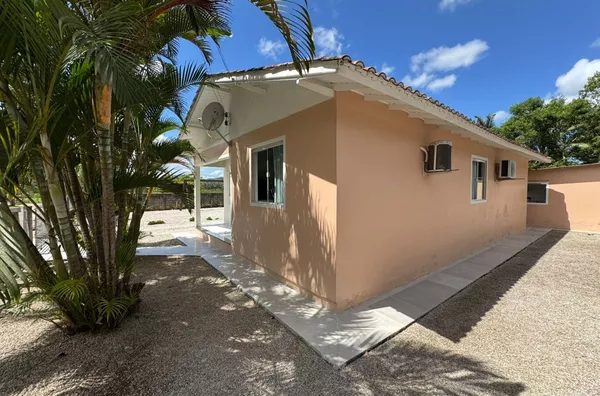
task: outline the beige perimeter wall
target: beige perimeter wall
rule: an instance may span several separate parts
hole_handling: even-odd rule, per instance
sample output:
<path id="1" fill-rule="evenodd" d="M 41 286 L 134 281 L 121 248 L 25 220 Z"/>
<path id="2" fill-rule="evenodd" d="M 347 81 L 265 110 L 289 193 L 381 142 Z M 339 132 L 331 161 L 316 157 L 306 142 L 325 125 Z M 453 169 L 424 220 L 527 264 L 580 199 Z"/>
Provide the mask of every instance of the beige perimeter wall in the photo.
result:
<path id="1" fill-rule="evenodd" d="M 522 231 L 526 223 L 526 193 L 527 159 L 461 137 L 409 117 L 402 111 L 391 111 L 384 104 L 364 101 L 363 97 L 353 93 L 337 94 L 337 219 L 337 304 L 340 309 L 357 304 L 388 290 L 411 281 L 475 252 L 509 234 Z M 423 154 L 418 148 L 436 140 L 451 140 L 453 144 L 453 167 L 460 170 L 448 174 L 422 175 Z M 487 203 L 470 204 L 471 155 L 488 157 L 488 180 Z M 495 182 L 494 164 L 501 159 L 514 159 L 518 161 L 517 170 L 519 180 Z"/>
<path id="2" fill-rule="evenodd" d="M 284 278 L 290 283 L 310 292 L 327 306 L 335 307 L 336 285 L 335 276 L 337 196 L 336 175 L 336 116 L 335 100 L 330 100 L 253 131 L 234 140 L 230 150 L 233 187 L 232 245 L 235 251 L 267 269 L 272 273 Z M 285 135 L 286 185 L 285 193 L 286 207 L 281 209 L 250 206 L 250 146 L 257 144 Z"/>
<path id="3" fill-rule="evenodd" d="M 573 230 L 600 232 L 600 164 L 573 167 L 536 170 L 529 172 L 529 181 L 540 181 L 549 182 L 549 194 L 548 205 L 528 205 L 527 224 L 533 226 Z"/>

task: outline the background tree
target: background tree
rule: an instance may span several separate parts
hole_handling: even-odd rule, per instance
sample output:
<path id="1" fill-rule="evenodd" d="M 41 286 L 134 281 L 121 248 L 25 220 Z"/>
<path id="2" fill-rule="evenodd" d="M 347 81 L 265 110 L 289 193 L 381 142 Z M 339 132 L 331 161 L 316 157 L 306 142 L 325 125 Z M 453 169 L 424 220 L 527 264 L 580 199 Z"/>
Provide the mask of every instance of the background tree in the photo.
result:
<path id="1" fill-rule="evenodd" d="M 600 107 L 600 72 L 596 72 L 593 76 L 589 78 L 586 84 L 579 94 L 580 98 L 586 100 L 591 103 L 595 107 Z"/>
<path id="2" fill-rule="evenodd" d="M 488 129 L 492 129 L 495 128 L 495 113 L 490 113 L 484 118 L 480 116 L 475 116 L 475 119 L 478 125 Z"/>
<path id="3" fill-rule="evenodd" d="M 568 102 L 563 98 L 556 98 L 547 102 L 538 96 L 514 105 L 510 108 L 511 117 L 502 126 L 497 129 L 499 134 L 513 140 L 553 159 L 553 163 L 548 165 L 532 163 L 532 167 L 552 166 L 550 167 L 575 165 L 585 163 L 598 162 L 598 156 L 600 152 L 594 142 L 598 135 L 593 131 L 598 129 L 598 109 L 594 107 L 590 101 L 581 98 Z"/>
<path id="4" fill-rule="evenodd" d="M 580 92 L 580 98 L 591 104 L 591 111 L 587 113 L 583 119 L 583 128 L 585 131 L 585 139 L 586 143 L 580 148 L 581 153 L 579 155 L 585 163 L 600 162 L 600 71 L 590 78 L 584 87 Z"/>

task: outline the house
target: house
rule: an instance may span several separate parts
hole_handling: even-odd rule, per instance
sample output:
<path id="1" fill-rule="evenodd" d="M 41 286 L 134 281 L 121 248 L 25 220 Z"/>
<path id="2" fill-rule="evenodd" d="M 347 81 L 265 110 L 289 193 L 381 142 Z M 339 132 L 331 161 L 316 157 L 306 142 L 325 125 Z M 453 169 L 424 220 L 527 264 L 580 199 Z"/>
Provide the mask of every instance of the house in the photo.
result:
<path id="1" fill-rule="evenodd" d="M 592 232 L 600 232 L 600 163 L 566 167 L 549 168 L 530 171 L 528 179 L 528 200 L 527 223 L 530 226 Z"/>
<path id="2" fill-rule="evenodd" d="M 196 214 L 197 225 L 211 240 L 220 239 L 231 245 L 232 251 L 247 258 L 276 278 L 296 288 L 329 308 L 342 311 L 443 267 L 526 227 L 528 161 L 551 162 L 548 158 L 496 135 L 472 122 L 469 118 L 433 99 L 347 57 L 318 58 L 312 61 L 309 71 L 300 76 L 290 63 L 211 75 L 212 85 L 202 87 L 195 97 L 186 123 L 189 133 L 185 136 L 201 151 L 195 165 L 198 176 L 202 166 L 223 166 L 225 178 L 225 225 L 204 228 Z"/>

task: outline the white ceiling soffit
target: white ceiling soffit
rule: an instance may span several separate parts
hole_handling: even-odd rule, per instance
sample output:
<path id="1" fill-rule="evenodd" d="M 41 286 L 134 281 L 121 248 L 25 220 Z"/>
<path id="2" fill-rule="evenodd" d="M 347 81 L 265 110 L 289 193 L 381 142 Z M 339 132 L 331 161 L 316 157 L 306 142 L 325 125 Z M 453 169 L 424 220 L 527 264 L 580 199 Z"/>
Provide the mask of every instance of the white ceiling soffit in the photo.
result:
<path id="1" fill-rule="evenodd" d="M 342 62 L 338 60 L 328 60 L 311 63 L 310 70 L 301 76 L 292 64 L 286 64 L 279 67 L 269 67 L 258 69 L 238 72 L 234 71 L 230 74 L 220 73 L 209 79 L 210 83 L 214 84 L 216 89 L 228 92 L 230 86 L 235 85 L 256 93 L 262 94 L 266 93 L 265 85 L 261 83 L 280 81 L 304 80 L 310 78 L 336 74 Z M 189 125 L 189 119 L 205 87 L 201 87 L 196 93 L 185 121 L 185 125 Z M 302 86 L 308 89 L 319 90 L 321 94 L 331 95 L 326 91 L 321 91 L 320 88 L 310 84 L 298 83 Z"/>

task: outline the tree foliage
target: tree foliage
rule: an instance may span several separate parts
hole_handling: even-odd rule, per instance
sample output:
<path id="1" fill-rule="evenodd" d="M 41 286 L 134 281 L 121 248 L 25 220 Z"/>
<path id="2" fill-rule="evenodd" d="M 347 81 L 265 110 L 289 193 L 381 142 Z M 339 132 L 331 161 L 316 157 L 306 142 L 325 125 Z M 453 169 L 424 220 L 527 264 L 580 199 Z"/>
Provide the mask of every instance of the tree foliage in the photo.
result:
<path id="1" fill-rule="evenodd" d="M 496 129 L 497 133 L 518 143 L 524 145 L 537 152 L 549 156 L 554 160 L 551 164 L 531 164 L 536 168 L 548 166 L 553 167 L 593 163 L 600 162 L 600 73 L 592 77 L 576 99 L 569 101 L 564 98 L 556 98 L 549 100 L 545 100 L 539 97 L 533 97 L 514 105 L 510 109 L 511 116 L 506 122 Z"/>
<path id="2" fill-rule="evenodd" d="M 165 131 L 181 129 L 185 110 L 183 93 L 205 83 L 206 73 L 202 64 L 180 65 L 176 63 L 180 40 L 191 41 L 210 63 L 212 59 L 210 43 L 229 35 L 229 0 L 0 0 L 0 308 L 12 308 L 19 312 L 30 312 L 28 308 L 37 307 L 37 315 L 52 321 L 65 330 L 74 331 L 116 326 L 138 304 L 143 284 L 131 282 L 135 252 L 140 234 L 141 219 L 153 189 L 177 193 L 191 206 L 192 197 L 177 182 L 180 175 L 170 170 L 170 163 L 188 164 L 196 150 L 186 141 L 156 139 Z M 307 59 L 314 55 L 312 28 L 304 0 L 250 0 L 275 24 L 288 44 L 293 61 L 300 73 L 308 67 Z M 44 225 L 48 232 L 46 241 L 49 257 L 43 256 L 12 212 L 8 202 L 23 203 Z M 30 194 L 34 190 L 41 206 Z M 166 117 L 165 109 L 175 117 Z"/>

